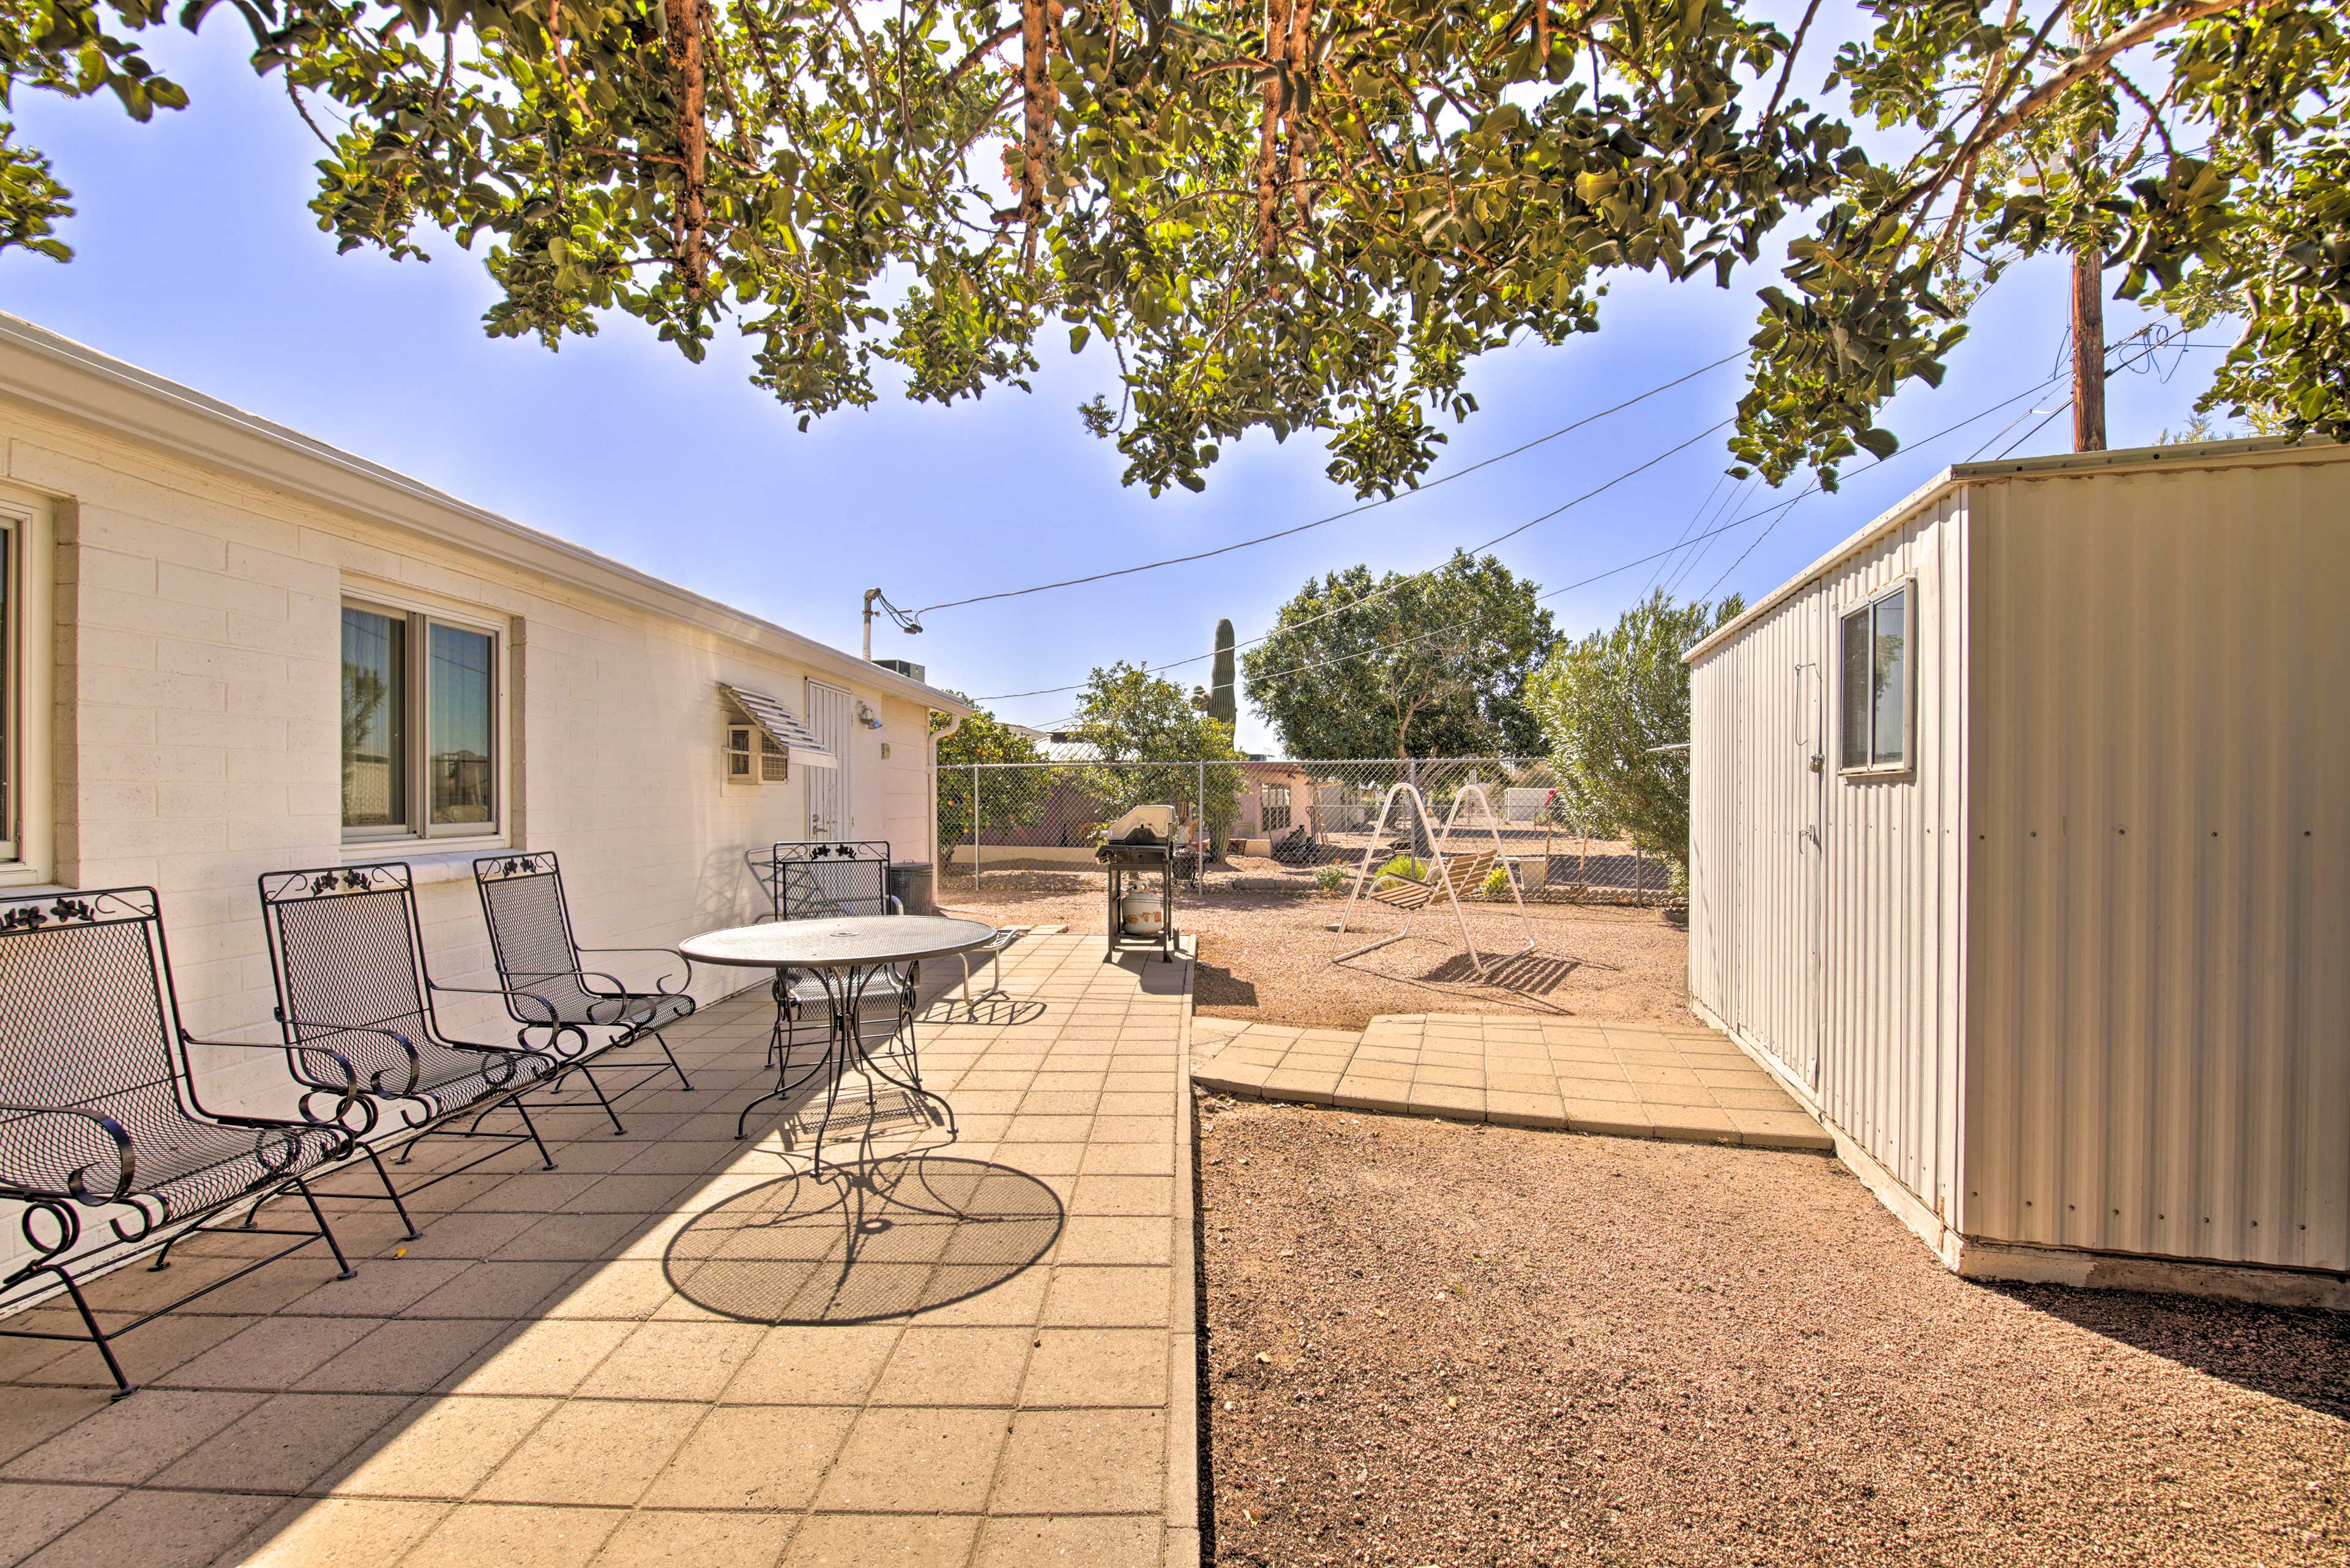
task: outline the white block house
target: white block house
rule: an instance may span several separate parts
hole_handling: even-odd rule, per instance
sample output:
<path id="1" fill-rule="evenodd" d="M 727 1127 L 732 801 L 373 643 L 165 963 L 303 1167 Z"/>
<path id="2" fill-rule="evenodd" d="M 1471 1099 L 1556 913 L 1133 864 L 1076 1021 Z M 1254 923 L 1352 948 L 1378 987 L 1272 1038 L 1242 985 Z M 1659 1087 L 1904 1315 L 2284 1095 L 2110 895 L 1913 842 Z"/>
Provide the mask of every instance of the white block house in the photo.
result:
<path id="1" fill-rule="evenodd" d="M 2350 1305 L 2350 449 L 2256 440 L 1957 466 L 1902 502 L 1693 649 L 1690 983 L 1696 1008 L 1773 1069 L 1837 1136 L 1841 1153 L 1948 1264 L 1971 1275 L 2162 1286 Z"/>
<path id="2" fill-rule="evenodd" d="M 970 711 L 959 699 L 453 497 L 11 317 L 0 317 L 0 520 L 5 565 L 5 745 L 0 748 L 0 892 L 146 884 L 159 888 L 186 1021 L 200 1034 L 270 1028 L 271 985 L 255 881 L 265 871 L 400 858 L 414 866 L 436 979 L 481 984 L 489 958 L 470 861 L 493 848 L 555 849 L 561 857 L 581 940 L 598 946 L 660 945 L 751 916 L 754 890 L 742 857 L 754 845 L 816 837 L 889 840 L 898 859 L 933 859 L 930 715 Z"/>

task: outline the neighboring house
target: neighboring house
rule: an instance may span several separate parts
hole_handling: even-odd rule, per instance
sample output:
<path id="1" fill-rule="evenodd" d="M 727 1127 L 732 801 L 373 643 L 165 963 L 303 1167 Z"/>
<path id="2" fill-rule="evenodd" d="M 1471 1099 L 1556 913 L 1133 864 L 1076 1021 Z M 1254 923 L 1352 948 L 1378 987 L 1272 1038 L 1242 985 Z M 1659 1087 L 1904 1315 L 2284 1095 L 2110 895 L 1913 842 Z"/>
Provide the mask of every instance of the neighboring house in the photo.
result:
<path id="1" fill-rule="evenodd" d="M 971 711 L 960 699 L 516 523 L 16 319 L 0 316 L 0 530 L 5 531 L 7 726 L 0 888 L 157 886 L 189 1023 L 199 1033 L 268 1025 L 272 1003 L 255 886 L 261 872 L 397 857 L 415 867 L 437 975 L 473 984 L 487 971 L 486 942 L 469 867 L 475 854 L 521 846 L 560 853 L 581 939 L 595 945 L 664 945 L 754 912 L 743 851 L 777 839 L 889 839 L 900 859 L 932 859 L 929 715 Z M 751 977 L 697 973 L 704 996 Z"/>
<path id="2" fill-rule="evenodd" d="M 2350 449 L 2255 440 L 1966 465 L 1946 472 L 1693 649 L 1690 982 L 1698 1008 L 1777 1071 L 1827 1124 L 1865 1180 L 1954 1268 L 1971 1275 L 2179 1288 L 2350 1305 Z"/>

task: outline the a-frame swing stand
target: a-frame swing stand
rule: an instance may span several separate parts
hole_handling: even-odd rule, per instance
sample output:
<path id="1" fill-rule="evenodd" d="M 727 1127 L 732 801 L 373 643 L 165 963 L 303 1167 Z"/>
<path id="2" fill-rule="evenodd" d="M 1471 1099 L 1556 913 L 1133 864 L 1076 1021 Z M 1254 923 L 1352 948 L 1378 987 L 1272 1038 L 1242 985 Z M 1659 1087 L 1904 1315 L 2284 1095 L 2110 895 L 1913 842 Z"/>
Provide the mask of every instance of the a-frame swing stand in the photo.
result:
<path id="1" fill-rule="evenodd" d="M 1398 803 L 1407 798 L 1423 827 L 1432 818 L 1422 794 L 1414 784 L 1398 783 L 1387 792 L 1378 821 L 1336 930 L 1343 934 L 1357 898 L 1363 896 L 1407 911 L 1403 929 L 1339 955 L 1333 962 L 1343 962 L 1409 937 L 1419 914 L 1440 896 L 1450 903 L 1468 957 L 1481 980 L 1489 980 L 1488 961 L 1477 951 L 1460 903 L 1461 891 L 1477 892 L 1498 866 L 1507 869 L 1496 818 L 1482 784 L 1465 784 L 1454 796 L 1441 829 L 1434 840 L 1426 880 L 1374 875 L 1374 864 L 1382 855 L 1388 818 Z M 1493 842 L 1492 848 L 1457 857 L 1447 852 L 1464 800 L 1474 794 Z M 1497 957 L 1497 961 L 1533 952 L 1536 944 L 1515 877 L 1506 877 L 1526 938 L 1521 948 Z"/>

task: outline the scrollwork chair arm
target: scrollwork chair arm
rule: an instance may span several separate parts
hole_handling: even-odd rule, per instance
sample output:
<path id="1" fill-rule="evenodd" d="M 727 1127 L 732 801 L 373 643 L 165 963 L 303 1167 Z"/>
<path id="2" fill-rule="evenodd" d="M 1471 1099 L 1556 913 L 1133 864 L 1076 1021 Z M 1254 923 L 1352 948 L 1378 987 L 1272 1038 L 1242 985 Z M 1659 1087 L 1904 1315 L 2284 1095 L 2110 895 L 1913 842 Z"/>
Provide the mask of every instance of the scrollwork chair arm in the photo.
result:
<path id="1" fill-rule="evenodd" d="M 691 959 L 674 949 L 624 947 L 609 948 L 582 948 L 577 950 L 584 954 L 622 953 L 661 957 L 677 961 L 684 966 L 684 976 L 674 990 L 670 986 L 671 973 L 665 969 L 656 979 L 657 995 L 680 994 L 691 980 Z"/>
<path id="2" fill-rule="evenodd" d="M 200 1038 L 182 1029 L 179 1036 L 183 1046 L 277 1052 L 292 1054 L 297 1064 L 294 1078 L 307 1090 L 338 1096 L 332 1114 L 322 1116 L 313 1110 L 307 1092 L 296 1100 L 302 1124 L 353 1132 L 346 1118 L 369 1089 L 345 1054 L 329 1046 L 281 1042 L 250 1042 Z M 215 1115 L 215 1119 L 244 1125 L 283 1125 L 283 1118 Z M 365 1125 L 356 1129 L 359 1135 L 372 1129 L 375 1118 L 371 1106 L 367 1107 Z M 316 1071 L 321 1062 L 331 1071 Z"/>
<path id="3" fill-rule="evenodd" d="M 135 1186 L 135 1148 L 130 1135 L 119 1121 L 108 1115 L 83 1108 L 0 1102 L 0 1115 L 69 1116 L 92 1123 L 105 1132 L 114 1143 L 120 1168 L 117 1180 L 111 1191 L 100 1192 L 89 1188 L 87 1179 L 88 1166 L 78 1167 L 66 1175 L 66 1192 L 77 1201 L 93 1205 L 123 1201 Z"/>
<path id="4" fill-rule="evenodd" d="M 519 989 L 463 987 L 433 981 L 430 984 L 432 992 L 496 997 L 506 1002 L 510 1009 L 515 1009 L 516 1003 L 529 1003 L 540 1011 L 545 1016 L 525 1017 L 520 1010 L 515 1010 L 515 1016 L 529 1026 L 559 1026 L 563 1022 L 558 1009 L 546 998 L 529 991 Z"/>

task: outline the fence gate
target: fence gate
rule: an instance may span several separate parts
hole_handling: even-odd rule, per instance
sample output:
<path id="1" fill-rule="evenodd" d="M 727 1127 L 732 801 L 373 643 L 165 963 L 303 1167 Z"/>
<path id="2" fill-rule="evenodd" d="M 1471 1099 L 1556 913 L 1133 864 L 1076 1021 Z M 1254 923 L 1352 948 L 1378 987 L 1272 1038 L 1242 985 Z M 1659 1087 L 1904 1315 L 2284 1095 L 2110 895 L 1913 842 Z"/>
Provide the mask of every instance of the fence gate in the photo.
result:
<path id="1" fill-rule="evenodd" d="M 848 691 L 810 680 L 806 683 L 809 731 L 836 760 L 835 768 L 806 768 L 809 838 L 836 842 L 850 836 L 848 816 L 851 783 L 851 699 Z"/>

